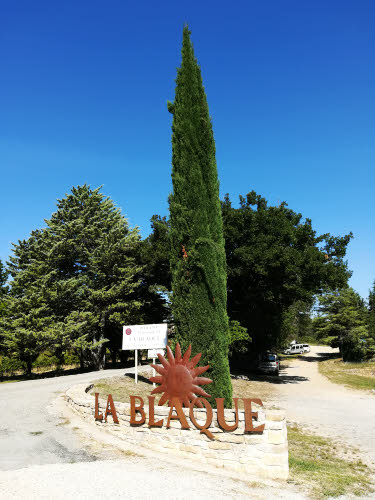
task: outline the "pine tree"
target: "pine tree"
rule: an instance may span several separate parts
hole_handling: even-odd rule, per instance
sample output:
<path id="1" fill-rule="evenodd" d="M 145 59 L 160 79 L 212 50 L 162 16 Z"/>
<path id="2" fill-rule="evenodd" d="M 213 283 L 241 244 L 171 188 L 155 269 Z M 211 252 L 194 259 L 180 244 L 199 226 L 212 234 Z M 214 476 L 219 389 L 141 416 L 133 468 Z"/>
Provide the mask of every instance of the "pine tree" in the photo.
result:
<path id="1" fill-rule="evenodd" d="M 218 179 L 215 155 L 215 146 L 211 121 L 199 66 L 193 52 L 189 30 L 186 25 L 183 30 L 182 63 L 177 73 L 175 99 L 173 103 L 168 103 L 168 109 L 173 114 L 172 137 L 172 172 L 173 192 L 170 198 L 170 231 L 171 253 L 170 260 L 172 276 L 172 312 L 176 330 L 176 338 L 185 349 L 190 342 L 194 353 L 202 352 L 202 363 L 210 365 L 210 376 L 214 383 L 208 388 L 212 398 L 223 397 L 227 406 L 231 405 L 231 385 L 228 358 L 229 330 L 226 309 L 226 265 Z"/>
<path id="2" fill-rule="evenodd" d="M 368 304 L 368 321 L 369 333 L 371 337 L 375 340 L 375 282 L 374 280 L 373 286 L 369 293 Z"/>
<path id="3" fill-rule="evenodd" d="M 33 362 L 43 350 L 50 349 L 61 361 L 68 350 L 72 350 L 80 356 L 82 365 L 85 359 L 99 368 L 104 368 L 106 346 L 114 351 L 121 346 L 121 325 L 129 321 L 137 321 L 140 304 L 137 299 L 138 277 L 141 267 L 136 264 L 134 254 L 140 238 L 137 229 L 130 230 L 127 221 L 112 201 L 100 192 L 100 188 L 92 190 L 88 185 L 72 187 L 72 192 L 63 199 L 58 201 L 57 210 L 49 220 L 45 220 L 46 228 L 33 232 L 29 239 L 14 245 L 14 253 L 10 260 L 9 268 L 13 278 L 12 287 L 11 313 L 12 321 L 5 340 L 8 349 L 26 363 L 29 374 Z"/>
<path id="4" fill-rule="evenodd" d="M 8 294 L 9 288 L 7 285 L 8 272 L 0 259 L 0 358 L 2 353 L 4 350 L 4 346 L 3 335 L 2 333 L 5 326 L 5 322 L 7 307 L 7 301 L 6 299 Z"/>
<path id="5" fill-rule="evenodd" d="M 361 361 L 373 356 L 375 352 L 375 344 L 373 340 L 369 335 L 369 331 L 367 321 L 367 310 L 363 299 L 352 288 L 348 288 L 331 292 L 319 297 L 319 316 L 314 319 L 314 329 L 318 339 L 326 337 L 333 337 L 331 344 L 334 347 L 339 347 L 341 353 L 344 361 Z"/>
<path id="6" fill-rule="evenodd" d="M 47 300 L 46 285 L 48 278 L 48 256 L 49 240 L 47 243 L 45 232 L 37 230 L 32 232 L 28 240 L 19 241 L 13 248 L 13 255 L 10 259 L 9 270 L 12 277 L 11 291 L 7 299 L 7 324 L 3 327 L 4 345 L 9 357 L 19 359 L 30 376 L 33 362 L 37 359 L 39 354 L 50 347 L 55 339 L 56 331 L 50 327 L 53 320 L 52 313 Z"/>

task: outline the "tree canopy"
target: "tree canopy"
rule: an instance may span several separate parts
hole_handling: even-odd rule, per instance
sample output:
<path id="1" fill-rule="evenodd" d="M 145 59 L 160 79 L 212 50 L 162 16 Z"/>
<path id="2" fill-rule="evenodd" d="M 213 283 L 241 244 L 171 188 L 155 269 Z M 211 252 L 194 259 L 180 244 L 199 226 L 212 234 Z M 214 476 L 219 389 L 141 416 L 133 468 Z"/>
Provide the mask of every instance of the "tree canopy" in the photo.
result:
<path id="1" fill-rule="evenodd" d="M 299 301 L 304 304 L 311 302 L 314 295 L 320 294 L 327 290 L 345 286 L 351 274 L 344 259 L 347 245 L 353 234 L 337 237 L 328 234 L 318 235 L 312 226 L 311 220 L 288 208 L 285 202 L 276 207 L 268 205 L 266 200 L 252 190 L 246 197 L 240 196 L 240 208 L 233 207 L 228 195 L 224 199 L 222 204 L 228 279 L 228 314 L 231 319 L 239 321 L 241 325 L 247 328 L 253 340 L 252 348 L 254 352 L 281 345 L 283 340 L 282 330 L 283 316 L 288 309 Z"/>
<path id="2" fill-rule="evenodd" d="M 327 337 L 332 337 L 332 345 L 339 347 L 344 361 L 361 361 L 375 355 L 375 339 L 369 335 L 368 321 L 368 312 L 364 300 L 351 288 L 332 291 L 323 295 L 319 299 L 319 315 L 314 320 L 314 327 L 318 340 Z"/>
<path id="3" fill-rule="evenodd" d="M 137 229 L 130 230 L 127 221 L 112 201 L 100 192 L 100 188 L 92 190 L 88 185 L 73 187 L 70 194 L 58 201 L 57 210 L 50 219 L 45 220 L 46 227 L 40 230 L 33 231 L 29 239 L 14 244 L 13 255 L 10 259 L 9 268 L 13 280 L 9 305 L 12 320 L 5 336 L 5 344 L 9 352 L 17 352 L 20 359 L 25 362 L 30 373 L 32 363 L 41 351 L 50 347 L 60 359 L 68 349 L 73 349 L 80 357 L 100 368 L 104 365 L 104 343 L 118 347 L 121 337 L 121 326 L 127 319 L 137 317 L 140 307 L 136 292 L 139 282 L 138 276 L 142 268 L 134 262 L 135 247 L 140 239 Z"/>

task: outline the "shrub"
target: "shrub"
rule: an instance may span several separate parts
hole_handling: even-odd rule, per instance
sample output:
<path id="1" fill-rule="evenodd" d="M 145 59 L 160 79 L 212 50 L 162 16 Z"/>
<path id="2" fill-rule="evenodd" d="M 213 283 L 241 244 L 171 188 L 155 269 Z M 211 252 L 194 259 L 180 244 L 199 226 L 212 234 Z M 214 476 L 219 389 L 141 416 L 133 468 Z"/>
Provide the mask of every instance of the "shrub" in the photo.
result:
<path id="1" fill-rule="evenodd" d="M 22 372 L 25 370 L 25 364 L 18 359 L 16 358 L 4 356 L 5 357 L 0 357 L 0 376 L 1 378 L 5 375 L 11 376 L 17 373 Z"/>
<path id="2" fill-rule="evenodd" d="M 248 349 L 248 345 L 251 341 L 251 338 L 246 328 L 241 326 L 239 322 L 232 319 L 229 324 L 230 332 L 230 337 L 229 352 L 230 356 L 234 356 L 240 354 L 245 354 Z"/>

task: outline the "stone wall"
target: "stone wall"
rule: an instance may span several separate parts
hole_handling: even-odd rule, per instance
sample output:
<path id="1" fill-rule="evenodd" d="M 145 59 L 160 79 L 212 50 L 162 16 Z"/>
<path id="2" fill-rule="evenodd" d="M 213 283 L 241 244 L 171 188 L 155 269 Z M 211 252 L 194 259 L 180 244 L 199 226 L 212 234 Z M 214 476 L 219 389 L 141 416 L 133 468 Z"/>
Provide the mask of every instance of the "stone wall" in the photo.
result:
<path id="1" fill-rule="evenodd" d="M 244 412 L 239 410 L 239 426 L 235 431 L 229 432 L 224 431 L 218 426 L 215 409 L 212 422 L 209 429 L 214 436 L 214 440 L 210 439 L 191 423 L 188 415 L 188 409 L 183 409 L 190 425 L 190 430 L 182 430 L 179 421 L 171 420 L 169 430 L 165 427 L 170 408 L 155 406 L 155 419 L 164 418 L 164 424 L 162 428 L 148 428 L 147 422 L 140 426 L 130 426 L 130 403 L 115 403 L 119 424 L 114 424 L 110 415 L 107 422 L 95 422 L 100 426 L 119 437 L 134 445 L 146 447 L 155 451 L 176 454 L 181 458 L 186 458 L 233 470 L 253 478 L 288 479 L 288 449 L 285 413 L 279 410 L 271 410 L 255 405 L 253 411 L 258 411 L 258 421 L 254 422 L 255 427 L 265 423 L 265 428 L 262 434 L 244 434 Z M 94 423 L 95 398 L 91 395 L 85 393 L 86 385 L 78 385 L 73 387 L 66 392 L 66 399 L 69 405 L 85 419 Z M 205 410 L 195 409 L 194 414 L 199 425 L 205 425 Z M 228 424 L 235 421 L 235 410 L 225 410 L 225 419 Z M 100 412 L 104 414 L 106 406 L 106 400 L 100 400 Z M 148 417 L 148 409 L 145 404 L 144 409 Z"/>

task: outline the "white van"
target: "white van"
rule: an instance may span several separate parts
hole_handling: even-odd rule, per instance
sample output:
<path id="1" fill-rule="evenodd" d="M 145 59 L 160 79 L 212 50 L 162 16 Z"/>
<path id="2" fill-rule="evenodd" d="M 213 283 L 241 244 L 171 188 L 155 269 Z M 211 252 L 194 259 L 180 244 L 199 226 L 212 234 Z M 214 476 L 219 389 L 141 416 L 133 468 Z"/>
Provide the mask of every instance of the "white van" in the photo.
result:
<path id="1" fill-rule="evenodd" d="M 303 354 L 305 351 L 304 344 L 294 344 L 292 345 L 283 352 L 286 354 Z"/>

